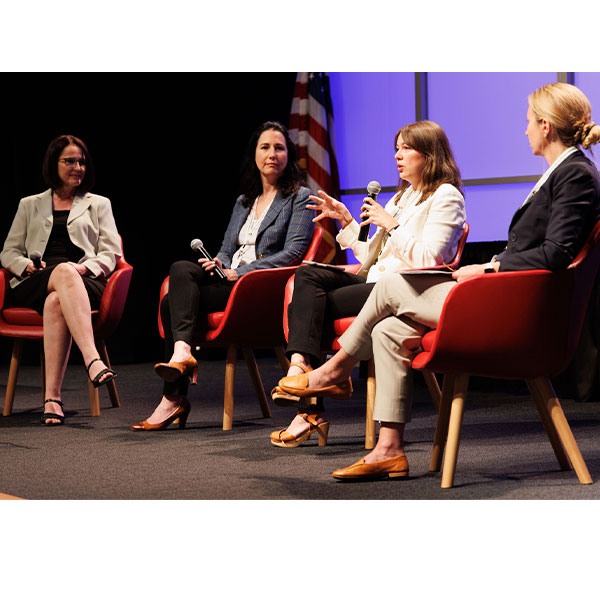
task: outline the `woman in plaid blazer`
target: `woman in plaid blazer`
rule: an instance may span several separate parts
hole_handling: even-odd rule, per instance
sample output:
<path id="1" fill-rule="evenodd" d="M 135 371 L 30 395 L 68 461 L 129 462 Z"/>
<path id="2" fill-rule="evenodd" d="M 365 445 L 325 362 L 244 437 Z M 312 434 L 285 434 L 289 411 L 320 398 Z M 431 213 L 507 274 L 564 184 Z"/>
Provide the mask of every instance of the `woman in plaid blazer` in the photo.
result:
<path id="1" fill-rule="evenodd" d="M 133 425 L 131 429 L 148 431 L 164 429 L 179 417 L 180 427 L 184 426 L 191 408 L 186 396 L 190 379 L 195 383 L 197 374 L 197 360 L 190 354 L 193 332 L 199 316 L 224 309 L 237 279 L 252 270 L 287 266 L 301 259 L 310 244 L 314 230 L 313 213 L 306 209 L 311 191 L 302 185 L 305 180 L 305 171 L 298 165 L 295 147 L 285 127 L 279 123 L 270 121 L 263 124 L 255 131 L 248 144 L 242 169 L 241 194 L 237 200 L 220 249 L 213 261 L 202 257 L 197 262 L 179 261 L 171 265 L 169 291 L 161 303 L 161 316 L 165 332 L 165 362 L 155 365 L 155 372 L 165 380 L 162 399 L 149 419 Z"/>

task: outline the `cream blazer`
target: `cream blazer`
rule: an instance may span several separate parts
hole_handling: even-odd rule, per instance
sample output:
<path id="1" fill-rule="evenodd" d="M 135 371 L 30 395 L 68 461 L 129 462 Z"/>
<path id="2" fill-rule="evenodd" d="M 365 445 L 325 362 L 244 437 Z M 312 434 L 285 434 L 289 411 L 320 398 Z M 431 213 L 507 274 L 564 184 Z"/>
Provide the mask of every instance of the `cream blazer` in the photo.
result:
<path id="1" fill-rule="evenodd" d="M 109 198 L 89 193 L 82 196 L 75 196 L 67 221 L 67 230 L 72 243 L 83 251 L 84 255 L 79 262 L 87 267 L 93 277 L 108 276 L 113 272 L 122 253 L 120 239 L 113 216 Z M 21 200 L 0 256 L 1 264 L 15 275 L 9 283 L 13 288 L 24 280 L 20 276 L 29 264 L 31 252 L 38 251 L 43 255 L 53 226 L 52 193 L 50 189 L 40 194 L 27 197 Z"/>
<path id="2" fill-rule="evenodd" d="M 440 186 L 427 200 L 417 205 L 421 194 L 408 187 L 396 206 L 397 194 L 392 197 L 385 206 L 385 210 L 393 215 L 399 211 L 395 218 L 399 225 L 386 240 L 385 230 L 378 227 L 374 235 L 365 242 L 358 241 L 360 225 L 354 220 L 337 234 L 336 239 L 343 249 L 351 248 L 362 267 L 357 274 L 367 277 L 367 282 L 373 282 L 386 273 L 391 273 L 406 269 L 425 268 L 449 262 L 454 258 L 465 220 L 465 208 L 464 199 L 458 188 L 446 183 Z M 383 238 L 385 240 L 376 264 L 379 245 Z"/>

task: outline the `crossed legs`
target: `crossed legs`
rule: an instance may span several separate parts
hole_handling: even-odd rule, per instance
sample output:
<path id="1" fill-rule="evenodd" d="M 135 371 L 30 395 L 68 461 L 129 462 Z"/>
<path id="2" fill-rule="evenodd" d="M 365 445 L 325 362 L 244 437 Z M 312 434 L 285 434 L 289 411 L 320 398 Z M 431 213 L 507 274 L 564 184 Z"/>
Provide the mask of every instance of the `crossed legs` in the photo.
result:
<path id="1" fill-rule="evenodd" d="M 73 339 L 82 353 L 85 366 L 99 356 L 95 343 L 92 326 L 90 301 L 81 276 L 75 268 L 68 263 L 60 263 L 54 270 L 48 282 L 48 295 L 45 302 L 43 314 L 46 385 L 46 399 L 61 400 L 61 388 Z M 89 375 L 92 380 L 106 365 L 100 360 L 91 365 Z M 62 415 L 62 408 L 56 403 L 46 403 L 44 412 Z M 52 424 L 60 421 L 51 419 Z"/>
<path id="2" fill-rule="evenodd" d="M 377 462 L 403 454 L 403 437 L 405 424 L 410 420 L 412 393 L 412 380 L 410 368 L 410 361 L 420 344 L 421 337 L 426 330 L 437 325 L 444 301 L 455 282 L 445 276 L 408 276 L 390 275 L 378 281 L 364 306 L 352 325 L 339 340 L 342 349 L 322 366 L 308 373 L 308 388 L 320 388 L 341 383 L 349 377 L 355 364 L 374 355 L 377 384 L 374 414 L 374 419 L 382 422 L 376 447 L 364 458 L 366 463 Z"/>

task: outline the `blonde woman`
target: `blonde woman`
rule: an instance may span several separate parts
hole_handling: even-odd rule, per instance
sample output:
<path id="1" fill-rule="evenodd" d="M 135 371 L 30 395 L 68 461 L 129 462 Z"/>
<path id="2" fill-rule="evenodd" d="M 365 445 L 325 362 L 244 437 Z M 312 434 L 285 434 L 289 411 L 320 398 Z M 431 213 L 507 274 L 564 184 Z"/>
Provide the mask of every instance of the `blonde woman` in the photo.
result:
<path id="1" fill-rule="evenodd" d="M 409 470 L 403 444 L 405 424 L 410 421 L 411 393 L 411 375 L 410 362 L 425 332 L 437 325 L 445 298 L 453 286 L 468 278 L 485 276 L 488 272 L 536 269 L 565 270 L 577 254 L 600 216 L 600 182 L 596 167 L 578 147 L 587 149 L 600 141 L 600 128 L 591 119 L 591 106 L 583 93 L 572 85 L 557 83 L 544 86 L 530 95 L 526 131 L 533 153 L 545 157 L 549 167 L 515 214 L 510 225 L 506 250 L 486 264 L 465 266 L 455 272 L 452 281 L 435 276 L 413 276 L 389 275 L 380 280 L 353 324 L 340 339 L 341 350 L 329 361 L 319 368 L 306 374 L 283 378 L 278 384 L 285 392 L 303 397 L 335 393 L 346 383 L 355 363 L 374 356 L 377 380 L 374 419 L 382 422 L 376 446 L 368 455 L 348 467 L 337 470 L 332 475 L 339 480 L 356 480 L 406 477 Z"/>

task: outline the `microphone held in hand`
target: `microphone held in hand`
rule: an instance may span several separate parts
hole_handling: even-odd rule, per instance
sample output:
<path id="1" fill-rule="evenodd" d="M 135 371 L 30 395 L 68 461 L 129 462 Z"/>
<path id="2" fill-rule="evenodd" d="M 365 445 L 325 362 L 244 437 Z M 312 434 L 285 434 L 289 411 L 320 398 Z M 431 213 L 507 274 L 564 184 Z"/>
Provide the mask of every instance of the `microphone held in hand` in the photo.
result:
<path id="1" fill-rule="evenodd" d="M 381 190 L 381 186 L 379 182 L 375 181 L 371 181 L 367 187 L 367 193 L 368 197 L 376 201 L 377 200 L 377 196 Z M 370 226 L 366 225 L 361 227 L 358 237 L 358 240 L 364 242 L 368 240 Z M 368 217 L 362 217 L 362 221 L 366 220 Z"/>
<path id="2" fill-rule="evenodd" d="M 38 251 L 34 251 L 30 254 L 30 258 L 33 263 L 35 268 L 37 269 L 41 269 L 42 267 L 41 260 L 42 256 L 40 252 Z"/>
<path id="3" fill-rule="evenodd" d="M 203 245 L 202 241 L 198 239 L 194 239 L 190 244 L 190 246 L 193 250 L 197 252 L 204 258 L 210 261 L 215 261 L 206 250 Z M 227 279 L 226 275 L 218 265 L 219 264 L 215 263 L 215 267 L 213 271 L 219 278 L 224 280 Z"/>

